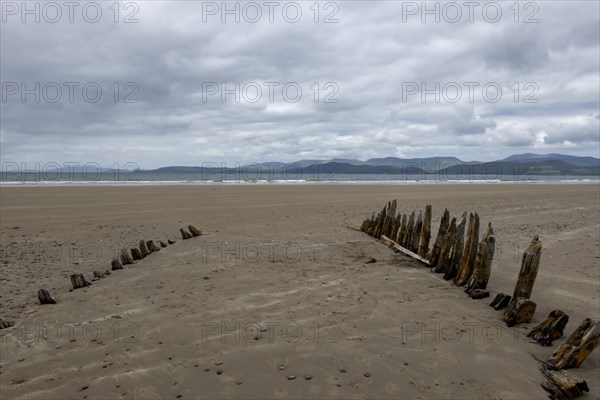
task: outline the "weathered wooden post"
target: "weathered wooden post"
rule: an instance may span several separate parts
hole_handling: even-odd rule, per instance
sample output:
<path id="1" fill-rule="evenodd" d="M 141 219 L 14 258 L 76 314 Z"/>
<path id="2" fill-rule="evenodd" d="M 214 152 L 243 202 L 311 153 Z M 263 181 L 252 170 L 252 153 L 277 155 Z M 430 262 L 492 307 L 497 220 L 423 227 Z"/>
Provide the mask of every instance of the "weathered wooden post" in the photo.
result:
<path id="1" fill-rule="evenodd" d="M 402 247 L 406 248 L 407 250 L 409 247 L 409 243 L 411 243 L 412 237 L 414 231 L 415 215 L 415 211 L 413 211 L 410 215 L 408 222 L 407 229 L 403 240 Z"/>
<path id="2" fill-rule="evenodd" d="M 123 269 L 122 265 L 119 261 L 119 260 L 115 258 L 111 262 L 111 268 L 113 271 L 116 270 Z"/>
<path id="3" fill-rule="evenodd" d="M 439 259 L 440 254 L 449 225 L 450 221 L 449 211 L 445 209 L 443 216 L 441 220 L 437 235 L 431 252 L 430 261 L 430 266 L 433 268 L 437 266 Z"/>
<path id="4" fill-rule="evenodd" d="M 374 216 L 372 220 L 367 226 L 366 231 L 365 231 L 368 235 L 373 236 L 376 223 L 378 216 L 379 218 L 379 212 L 376 216 L 373 212 Z"/>
<path id="5" fill-rule="evenodd" d="M 402 242 L 403 242 L 406 235 L 408 221 L 407 223 L 407 215 L 403 213 L 402 219 L 401 226 L 399 230 L 398 236 L 395 242 L 402 246 Z"/>
<path id="6" fill-rule="evenodd" d="M 389 201 L 383 208 L 381 213 L 380 213 L 378 222 L 375 233 L 375 236 L 378 240 L 381 235 L 385 224 L 387 215 L 387 211 L 389 208 Z"/>
<path id="7" fill-rule="evenodd" d="M 74 290 L 79 288 L 83 288 L 91 285 L 91 283 L 87 281 L 83 275 L 81 274 L 73 274 L 69 276 Z"/>
<path id="8" fill-rule="evenodd" d="M 381 213 L 380 211 L 376 216 L 374 212 L 373 214 L 373 218 L 367 228 L 366 233 L 370 235 L 370 236 L 374 236 L 376 225 Z"/>
<path id="9" fill-rule="evenodd" d="M 491 273 L 491 268 L 495 250 L 495 238 L 491 223 L 490 222 L 479 246 L 474 270 L 466 289 L 465 292 L 471 295 L 476 289 L 485 290 Z M 476 293 L 478 298 L 482 298 L 480 293 Z"/>
<path id="10" fill-rule="evenodd" d="M 546 320 L 534 328 L 526 337 L 532 338 L 538 342 L 541 346 L 551 346 L 553 341 L 554 340 L 560 338 L 563 334 L 564 329 L 569 320 L 568 315 L 559 310 L 552 310 Z"/>
<path id="11" fill-rule="evenodd" d="M 541 257 L 542 244 L 537 234 L 523 254 L 521 267 L 513 295 L 508 307 L 503 316 L 503 320 L 508 323 L 509 319 L 512 322 L 517 319 L 524 322 L 529 321 L 522 318 L 515 318 L 521 311 L 517 308 L 518 298 L 526 299 L 530 299 L 533 287 L 537 274 Z M 528 303 L 520 302 L 521 305 Z"/>
<path id="12" fill-rule="evenodd" d="M 494 299 L 489 305 L 491 307 L 495 309 L 496 310 L 500 310 L 506 308 L 510 302 L 511 298 L 512 297 L 503 293 L 498 293 Z"/>
<path id="13" fill-rule="evenodd" d="M 104 278 L 105 274 L 104 273 L 97 270 L 95 270 L 94 269 L 93 274 L 94 279 L 91 280 L 96 280 Z"/>
<path id="14" fill-rule="evenodd" d="M 192 225 L 188 225 L 188 228 L 191 233 L 194 237 L 200 236 L 202 234 L 201 231 L 196 228 Z"/>
<path id="15" fill-rule="evenodd" d="M 135 248 L 131 248 L 130 250 L 131 252 L 132 260 L 140 260 L 143 258 L 141 253 L 139 249 Z"/>
<path id="16" fill-rule="evenodd" d="M 399 212 L 395 218 L 394 225 L 390 238 L 391 239 L 395 241 L 398 235 L 399 230 L 401 226 L 401 215 Z"/>
<path id="17" fill-rule="evenodd" d="M 449 255 L 455 240 L 457 225 L 457 221 L 454 216 L 446 233 L 437 264 L 434 272 L 439 273 L 444 273 L 446 270 Z"/>
<path id="18" fill-rule="evenodd" d="M 139 247 L 142 258 L 144 258 L 150 255 L 150 251 L 148 249 L 144 240 L 140 240 L 139 243 Z"/>
<path id="19" fill-rule="evenodd" d="M 410 250 L 415 253 L 417 253 L 419 249 L 419 243 L 420 241 L 423 222 L 423 213 L 421 210 L 415 222 L 414 228 L 409 249 Z"/>
<path id="20" fill-rule="evenodd" d="M 182 228 L 180 228 L 180 232 L 184 241 L 185 240 L 192 238 L 191 234 L 186 231 Z"/>
<path id="21" fill-rule="evenodd" d="M 388 201 L 388 208 L 386 212 L 386 216 L 381 233 L 381 235 L 390 236 L 393 229 L 394 219 L 396 212 L 397 202 L 395 198 L 391 203 Z"/>
<path id="22" fill-rule="evenodd" d="M 431 229 L 432 209 L 432 205 L 427 205 L 425 209 L 425 213 L 423 221 L 421 237 L 420 246 L 419 245 L 418 255 L 422 257 L 422 258 L 426 258 L 428 254 L 429 250 L 429 244 L 431 236 Z"/>
<path id="23" fill-rule="evenodd" d="M 120 253 L 121 263 L 123 265 L 133 264 L 133 260 L 129 254 L 126 249 L 121 249 Z"/>
<path id="24" fill-rule="evenodd" d="M 1 317 L 0 319 L 0 329 L 5 329 L 10 327 L 14 325 L 14 323 L 4 320 Z"/>
<path id="25" fill-rule="evenodd" d="M 456 277 L 463 254 L 465 229 L 466 223 L 466 211 L 462 216 L 460 221 L 457 226 L 453 246 L 450 254 L 448 260 L 445 273 L 443 278 L 446 280 L 452 280 Z"/>
<path id="26" fill-rule="evenodd" d="M 534 314 L 537 306 L 535 302 L 529 299 L 522 298 L 518 298 L 514 305 L 511 309 L 507 309 L 503 315 L 503 319 L 508 327 L 512 327 L 518 324 L 524 323 L 530 321 Z"/>
<path id="27" fill-rule="evenodd" d="M 543 388 L 550 393 L 550 399 L 555 400 L 572 400 L 580 396 L 585 392 L 589 392 L 589 388 L 586 381 L 566 371 L 557 371 L 548 369 L 544 364 L 541 369 L 543 374 L 546 379 L 542 384 Z"/>
<path id="28" fill-rule="evenodd" d="M 47 290 L 43 289 L 39 289 L 38 292 L 38 297 L 40 304 L 56 304 L 56 302 L 51 296 Z"/>
<path id="29" fill-rule="evenodd" d="M 152 241 L 154 240 L 148 240 L 147 242 L 146 240 L 146 245 L 149 251 L 151 252 L 155 252 L 160 251 L 160 248 Z"/>
<path id="30" fill-rule="evenodd" d="M 467 235 L 467 240 L 461 260 L 458 273 L 454 281 L 454 285 L 461 286 L 467 284 L 473 272 L 475 266 L 478 249 L 479 237 L 479 217 L 477 213 L 470 214 Z"/>
<path id="31" fill-rule="evenodd" d="M 579 368 L 588 355 L 600 344 L 600 322 L 586 318 L 582 323 L 571 335 L 565 343 L 561 344 L 558 348 L 546 362 L 549 368 L 558 370 L 562 369 Z"/>

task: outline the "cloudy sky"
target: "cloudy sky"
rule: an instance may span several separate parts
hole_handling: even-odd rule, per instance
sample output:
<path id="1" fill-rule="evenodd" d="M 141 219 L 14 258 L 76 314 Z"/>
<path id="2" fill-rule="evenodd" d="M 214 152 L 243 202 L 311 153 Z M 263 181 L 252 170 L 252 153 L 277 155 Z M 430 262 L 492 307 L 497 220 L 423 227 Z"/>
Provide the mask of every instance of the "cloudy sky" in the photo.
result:
<path id="1" fill-rule="evenodd" d="M 377 1 L 310 2 L 262 2 L 122 1 L 116 7 L 112 1 L 62 3 L 28 2 L 26 11 L 21 2 L 1 1 L 1 71 L 2 91 L 0 137 L 2 162 L 35 163 L 59 162 L 97 163 L 104 167 L 135 161 L 142 169 L 170 165 L 200 165 L 204 162 L 294 161 L 300 159 L 411 157 L 453 155 L 466 160 L 487 161 L 525 152 L 599 156 L 600 38 L 599 1 L 478 2 L 429 2 L 424 10 L 421 2 Z"/>

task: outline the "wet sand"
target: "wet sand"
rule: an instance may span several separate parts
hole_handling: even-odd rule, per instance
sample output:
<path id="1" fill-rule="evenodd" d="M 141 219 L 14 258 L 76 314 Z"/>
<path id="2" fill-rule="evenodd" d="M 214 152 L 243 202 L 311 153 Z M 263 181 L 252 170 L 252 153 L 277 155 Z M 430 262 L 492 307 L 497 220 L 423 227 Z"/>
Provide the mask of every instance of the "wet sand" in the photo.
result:
<path id="1" fill-rule="evenodd" d="M 557 340 L 552 348 L 542 348 L 524 336 L 556 307 L 571 316 L 565 332 L 567 336 L 587 317 L 600 319 L 600 202 L 598 185 L 466 185 L 274 185 L 99 187 L 3 187 L 0 192 L 0 229 L 2 248 L 0 267 L 0 317 L 17 325 L 0 331 L 0 397 L 5 398 L 144 398 L 417 398 L 522 399 L 545 398 L 536 357 L 545 359 L 566 337 Z M 363 219 L 395 197 L 403 213 L 433 205 L 432 241 L 445 206 L 453 216 L 477 210 L 482 226 L 491 220 L 496 234 L 496 255 L 488 288 L 492 297 L 499 292 L 512 294 L 523 251 L 535 234 L 543 241 L 542 261 L 532 298 L 539 305 L 532 322 L 508 329 L 501 321 L 502 312 L 488 307 L 491 298 L 475 301 L 434 273 L 348 226 L 359 226 Z M 70 292 L 69 274 L 79 272 L 91 279 L 93 270 L 110 270 L 110 261 L 121 247 L 134 247 L 140 239 L 177 239 L 176 243 L 83 289 Z M 584 398 L 600 399 L 600 350 L 596 350 L 575 373 L 586 380 L 591 390 Z M 203 236 L 182 242 L 177 229 L 191 223 L 203 231 Z M 59 304 L 41 306 L 37 303 L 37 289 L 47 288 Z"/>

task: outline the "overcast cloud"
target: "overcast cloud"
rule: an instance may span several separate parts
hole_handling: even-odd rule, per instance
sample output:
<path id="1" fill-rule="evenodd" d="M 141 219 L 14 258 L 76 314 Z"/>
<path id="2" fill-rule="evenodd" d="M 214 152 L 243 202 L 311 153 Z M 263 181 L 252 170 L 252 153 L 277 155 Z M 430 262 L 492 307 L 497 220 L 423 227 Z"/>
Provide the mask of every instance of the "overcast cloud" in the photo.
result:
<path id="1" fill-rule="evenodd" d="M 526 152 L 599 156 L 600 147 L 600 2 L 574 1 L 502 2 L 472 2 L 472 19 L 466 3 L 428 2 L 428 9 L 438 7 L 440 23 L 433 14 L 422 14 L 421 2 L 373 1 L 297 2 L 227 2 L 228 9 L 239 8 L 239 23 L 234 14 L 221 15 L 223 2 L 159 1 L 120 2 L 118 17 L 113 1 L 92 3 L 75 2 L 71 23 L 68 7 L 63 3 L 27 2 L 29 8 L 39 7 L 39 24 L 35 14 L 25 14 L 21 2 L 2 1 L 1 62 L 2 92 L 0 138 L 2 162 L 95 162 L 106 168 L 116 163 L 136 162 L 142 168 L 222 162 L 292 161 L 300 159 L 411 157 L 453 155 L 466 160 L 487 161 Z M 239 103 L 232 92 L 221 98 L 222 83 L 234 92 L 239 83 Z M 431 90 L 422 99 L 421 87 Z M 93 23 L 98 8 L 103 14 Z M 88 99 L 81 94 L 86 83 Z M 123 23 L 128 16 L 138 22 Z M 74 86 L 71 100 L 68 85 Z M 287 84 L 286 99 L 281 90 Z"/>

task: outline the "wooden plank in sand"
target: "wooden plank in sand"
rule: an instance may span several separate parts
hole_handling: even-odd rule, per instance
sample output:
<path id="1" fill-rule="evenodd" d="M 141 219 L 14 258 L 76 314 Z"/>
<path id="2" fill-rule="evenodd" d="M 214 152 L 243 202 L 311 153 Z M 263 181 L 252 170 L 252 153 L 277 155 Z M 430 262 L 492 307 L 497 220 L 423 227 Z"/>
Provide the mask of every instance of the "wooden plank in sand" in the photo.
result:
<path id="1" fill-rule="evenodd" d="M 566 399 L 571 400 L 583 395 L 584 392 L 589 392 L 589 388 L 586 381 L 566 371 L 556 371 L 547 369 L 545 366 L 542 366 L 542 373 L 546 379 L 542 384 L 543 388 L 550 393 L 550 399 L 555 400 L 562 400 Z"/>
<path id="2" fill-rule="evenodd" d="M 551 346 L 553 341 L 554 340 L 560 338 L 563 334 L 564 329 L 568 322 L 569 318 L 567 314 L 559 310 L 552 310 L 546 320 L 534 328 L 526 337 L 532 338 L 543 346 Z"/>
<path id="3" fill-rule="evenodd" d="M 478 250 L 479 234 L 479 217 L 477 213 L 470 214 L 467 232 L 467 237 L 457 276 L 454 278 L 454 284 L 458 286 L 463 286 L 468 282 L 473 272 L 476 260 Z"/>
<path id="4" fill-rule="evenodd" d="M 409 256 L 429 266 L 429 260 L 426 259 L 421 257 L 417 254 L 401 246 L 386 236 L 385 235 L 381 237 L 382 242 L 383 242 L 390 247 L 395 249 L 403 253 L 404 254 Z"/>
<path id="5" fill-rule="evenodd" d="M 510 302 L 511 298 L 512 297 L 508 295 L 503 293 L 498 293 L 494 299 L 489 305 L 491 307 L 495 309 L 496 310 L 500 310 L 506 308 Z"/>
<path id="6" fill-rule="evenodd" d="M 426 205 L 422 228 L 421 239 L 420 246 L 418 251 L 418 255 L 423 258 L 427 257 L 429 250 L 429 244 L 431 236 L 431 229 L 432 209 L 432 205 Z"/>
<path id="7" fill-rule="evenodd" d="M 600 344 L 600 322 L 586 318 L 582 323 L 570 336 L 565 343 L 561 344 L 558 348 L 546 362 L 549 368 L 558 370 L 572 368 L 579 368 L 588 355 Z"/>
<path id="8" fill-rule="evenodd" d="M 503 319 L 506 322 L 515 307 L 516 303 L 519 298 L 529 299 L 537 276 L 541 257 L 542 245 L 538 235 L 536 235 L 523 254 L 521 267 L 515 287 L 512 299 L 506 311 L 505 311 Z"/>

